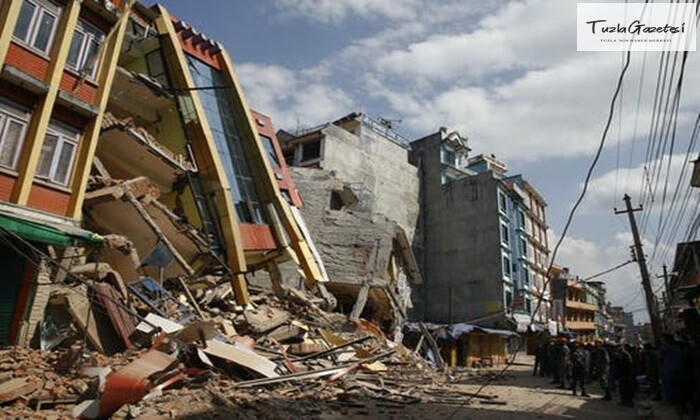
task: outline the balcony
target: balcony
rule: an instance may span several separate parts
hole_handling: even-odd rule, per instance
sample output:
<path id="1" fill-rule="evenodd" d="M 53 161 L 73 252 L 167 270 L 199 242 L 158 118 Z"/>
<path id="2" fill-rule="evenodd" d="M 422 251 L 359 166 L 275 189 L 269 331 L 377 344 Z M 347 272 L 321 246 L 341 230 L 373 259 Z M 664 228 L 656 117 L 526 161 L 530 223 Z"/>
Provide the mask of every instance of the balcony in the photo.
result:
<path id="1" fill-rule="evenodd" d="M 596 325 L 594 321 L 571 321 L 567 320 L 564 325 L 569 329 L 573 331 L 589 331 L 596 330 Z"/>
<path id="2" fill-rule="evenodd" d="M 566 302 L 565 306 L 568 308 L 586 311 L 590 311 L 594 312 L 597 308 L 596 305 L 584 302 L 572 300 L 567 299 Z"/>

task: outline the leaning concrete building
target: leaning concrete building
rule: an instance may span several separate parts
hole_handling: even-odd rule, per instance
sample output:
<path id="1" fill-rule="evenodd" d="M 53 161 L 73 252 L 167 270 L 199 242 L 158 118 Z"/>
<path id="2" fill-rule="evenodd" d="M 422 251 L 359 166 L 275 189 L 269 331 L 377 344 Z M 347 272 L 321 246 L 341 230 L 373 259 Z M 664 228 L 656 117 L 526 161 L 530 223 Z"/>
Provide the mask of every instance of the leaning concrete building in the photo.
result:
<path id="1" fill-rule="evenodd" d="M 284 168 L 273 168 L 270 152 L 281 152 L 266 141 L 264 116 L 251 114 L 225 48 L 158 5 L 149 8 L 135 1 L 17 0 L 0 2 L 0 230 L 7 273 L 0 290 L 0 344 L 28 343 L 34 336 L 46 308 L 56 301 L 69 308 L 75 320 L 93 319 L 93 303 L 55 295 L 65 280 L 81 280 L 84 295 L 96 287 L 118 300 L 130 299 L 128 289 L 147 278 L 175 281 L 196 309 L 192 294 L 222 283 L 230 286 L 238 304 L 248 304 L 247 278 L 255 271 L 266 271 L 280 284 L 278 265 L 294 260 L 305 285 L 333 301 L 316 283 L 324 279 L 293 209 L 293 184 Z M 91 344 L 102 351 L 100 337 L 88 334 Z"/>
<path id="2" fill-rule="evenodd" d="M 410 307 L 410 287 L 421 283 L 421 278 L 411 251 L 418 212 L 418 179 L 417 168 L 408 162 L 409 141 L 395 133 L 388 125 L 377 122 L 362 114 L 352 113 L 335 121 L 292 134 L 285 132 L 278 133 L 287 161 L 292 167 L 293 178 L 304 202 L 302 212 L 325 266 L 329 279 L 328 288 L 338 299 L 339 308 L 355 318 L 362 317 L 376 321 L 388 332 L 398 334 L 406 312 Z"/>

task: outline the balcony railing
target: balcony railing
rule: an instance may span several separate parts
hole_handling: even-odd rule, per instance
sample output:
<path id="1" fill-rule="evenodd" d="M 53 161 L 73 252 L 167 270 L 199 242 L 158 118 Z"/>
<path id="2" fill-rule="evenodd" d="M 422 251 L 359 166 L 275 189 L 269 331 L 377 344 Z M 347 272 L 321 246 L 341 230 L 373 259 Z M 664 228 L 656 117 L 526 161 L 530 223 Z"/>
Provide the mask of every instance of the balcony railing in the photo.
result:
<path id="1" fill-rule="evenodd" d="M 595 330 L 596 326 L 595 322 L 591 321 L 567 321 L 565 322 L 565 326 L 569 329 L 573 331 L 590 330 Z"/>
<path id="2" fill-rule="evenodd" d="M 566 307 L 569 308 L 587 311 L 596 311 L 597 308 L 596 305 L 584 302 L 566 299 Z"/>

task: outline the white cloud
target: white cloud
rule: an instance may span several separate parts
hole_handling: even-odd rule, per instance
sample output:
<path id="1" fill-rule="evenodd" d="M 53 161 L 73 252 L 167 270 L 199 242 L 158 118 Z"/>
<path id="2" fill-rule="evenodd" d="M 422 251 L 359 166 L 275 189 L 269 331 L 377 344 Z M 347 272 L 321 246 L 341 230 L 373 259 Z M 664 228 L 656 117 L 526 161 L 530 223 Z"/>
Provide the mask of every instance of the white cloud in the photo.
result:
<path id="1" fill-rule="evenodd" d="M 359 16 L 363 18 L 384 18 L 393 20 L 402 19 L 411 20 L 417 18 L 418 7 L 422 2 L 418 0 L 277 0 L 276 5 L 281 12 L 320 21 L 324 23 L 337 23 L 353 16 Z"/>
<path id="2" fill-rule="evenodd" d="M 653 206 L 653 211 L 657 213 L 662 210 L 660 205 L 665 185 L 667 190 L 667 200 L 663 210 L 668 211 L 672 203 L 673 194 L 677 185 L 681 187 L 680 191 L 685 191 L 688 185 L 692 166 L 684 153 L 670 156 L 666 155 L 647 164 L 641 164 L 633 168 L 621 168 L 617 170 L 612 170 L 592 179 L 589 185 L 589 191 L 581 211 L 588 213 L 610 213 L 613 204 L 619 208 L 625 208 L 621 198 L 625 194 L 631 195 L 633 205 L 641 201 L 640 192 L 645 196 L 649 194 L 653 195 L 658 203 Z M 682 172 L 685 162 L 686 170 Z"/>
<path id="3" fill-rule="evenodd" d="M 334 87 L 320 80 L 314 71 L 294 71 L 281 66 L 246 63 L 238 66 L 237 71 L 245 91 L 251 107 L 272 117 L 275 124 L 278 128 L 292 129 L 308 127 L 334 119 L 346 113 L 353 108 L 353 100 L 342 89 Z"/>

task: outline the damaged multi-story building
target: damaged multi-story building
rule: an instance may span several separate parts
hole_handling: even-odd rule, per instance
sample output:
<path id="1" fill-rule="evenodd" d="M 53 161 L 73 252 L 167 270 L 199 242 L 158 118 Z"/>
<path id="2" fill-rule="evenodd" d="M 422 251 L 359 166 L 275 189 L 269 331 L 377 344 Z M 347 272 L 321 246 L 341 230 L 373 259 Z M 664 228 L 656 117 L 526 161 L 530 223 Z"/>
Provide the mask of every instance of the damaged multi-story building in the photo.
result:
<path id="1" fill-rule="evenodd" d="M 502 327 L 525 332 L 533 319 L 535 328 L 542 330 L 547 324 L 551 299 L 545 285 L 549 252 L 546 233 L 545 203 L 540 194 L 520 175 L 506 177 L 507 166 L 492 156 L 482 155 L 470 158 L 467 139 L 456 132 L 442 128 L 437 132 L 411 142 L 411 162 L 418 167 L 420 176 L 421 205 L 418 226 L 416 253 L 425 277 L 424 284 L 415 289 L 416 318 L 439 323 L 452 323 L 463 322 Z"/>
<path id="2" fill-rule="evenodd" d="M 419 212 L 418 193 L 419 189 L 417 168 L 408 162 L 409 141 L 392 130 L 390 121 L 376 121 L 362 113 L 351 113 L 337 120 L 294 133 L 279 131 L 278 136 L 295 182 L 304 200 L 303 214 L 323 260 L 330 280 L 326 287 L 338 298 L 339 309 L 355 318 L 362 317 L 376 321 L 389 332 L 399 333 L 407 311 L 411 308 L 410 288 L 422 282 L 412 250 L 416 220 Z"/>
<path id="3" fill-rule="evenodd" d="M 249 111 L 230 59 L 224 47 L 159 6 L 149 8 L 135 1 L 62 0 L 5 0 L 0 3 L 0 221 L 3 266 L 6 271 L 0 295 L 0 344 L 27 343 L 37 338 L 44 313 L 55 304 L 67 307 L 70 313 L 89 333 L 89 341 L 98 349 L 103 344 L 91 326 L 96 315 L 84 301 L 59 293 L 58 284 L 88 278 L 102 280 L 98 296 L 129 300 L 128 289 L 150 293 L 162 282 L 174 281 L 197 310 L 193 295 L 215 286 L 228 285 L 237 303 L 248 304 L 247 276 L 254 271 L 267 272 L 275 290 L 281 289 L 280 263 L 294 261 L 300 279 L 332 306 L 333 299 L 318 282 L 325 279 L 305 236 L 303 222 L 292 210 L 300 201 L 273 136 L 265 129 L 272 126 L 267 117 Z"/>

